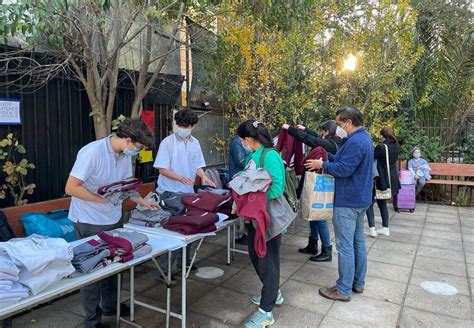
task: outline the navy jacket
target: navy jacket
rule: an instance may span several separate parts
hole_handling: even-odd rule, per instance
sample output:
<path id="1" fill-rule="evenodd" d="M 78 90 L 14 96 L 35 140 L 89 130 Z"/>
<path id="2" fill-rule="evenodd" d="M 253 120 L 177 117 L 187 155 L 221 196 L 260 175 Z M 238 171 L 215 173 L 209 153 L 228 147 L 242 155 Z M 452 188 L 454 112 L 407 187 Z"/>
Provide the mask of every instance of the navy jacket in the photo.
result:
<path id="1" fill-rule="evenodd" d="M 334 207 L 361 208 L 369 206 L 372 202 L 372 184 L 373 180 L 372 173 L 372 167 L 374 155 L 374 150 L 371 139 L 364 128 L 360 128 L 345 139 L 341 147 L 336 154 L 333 162 L 324 162 L 323 165 L 325 172 L 335 177 L 335 194 Z"/>
<path id="2" fill-rule="evenodd" d="M 250 155 L 251 152 L 246 150 L 243 146 L 238 136 L 235 136 L 231 141 L 229 149 L 229 176 L 231 180 L 234 175 L 244 170 L 246 162 L 246 158 Z"/>

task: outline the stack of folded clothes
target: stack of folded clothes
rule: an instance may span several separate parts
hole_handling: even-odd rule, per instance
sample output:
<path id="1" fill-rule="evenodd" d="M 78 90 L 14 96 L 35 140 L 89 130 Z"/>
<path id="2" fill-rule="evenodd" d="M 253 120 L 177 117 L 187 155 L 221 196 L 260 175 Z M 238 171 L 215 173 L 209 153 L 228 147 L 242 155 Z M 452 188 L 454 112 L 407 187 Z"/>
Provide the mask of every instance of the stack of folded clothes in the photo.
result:
<path id="1" fill-rule="evenodd" d="M 4 254 L 0 254 L 0 307 L 8 304 L 17 302 L 29 295 L 29 290 L 25 287 L 17 282 L 19 278 L 19 273 L 20 271 L 10 258 Z"/>
<path id="2" fill-rule="evenodd" d="M 11 263 L 17 267 L 18 271 L 17 281 L 28 288 L 35 295 L 39 293 L 48 287 L 74 272 L 75 270 L 71 263 L 73 255 L 71 246 L 63 238 L 50 238 L 34 234 L 25 238 L 16 238 L 6 242 L 0 243 L 0 254 L 2 254 L 2 270 L 9 268 L 7 272 L 3 272 L 2 277 L 15 277 L 14 271 Z M 15 284 L 16 289 L 21 293 L 21 289 Z M 9 265 L 6 258 L 12 260 Z"/>
<path id="3" fill-rule="evenodd" d="M 169 230 L 178 232 L 186 235 L 202 233 L 208 233 L 216 231 L 215 223 L 218 221 L 218 216 L 216 213 L 226 204 L 231 201 L 231 195 L 229 191 L 220 192 L 202 191 L 197 194 L 189 195 L 182 195 L 180 199 L 182 203 L 186 208 L 186 213 L 181 215 L 175 215 L 161 222 L 162 227 Z"/>
<path id="4" fill-rule="evenodd" d="M 98 188 L 97 193 L 102 196 L 103 196 L 110 202 L 116 206 L 120 205 L 124 199 L 137 197 L 138 199 L 141 195 L 136 191 L 143 183 L 142 179 L 136 178 L 129 178 Z"/>
<path id="5" fill-rule="evenodd" d="M 127 262 L 133 259 L 150 253 L 152 250 L 151 246 L 147 244 L 148 238 L 145 234 L 120 228 L 114 230 L 98 233 L 99 240 L 92 239 L 74 247 L 73 251 L 74 255 L 72 263 L 76 270 L 73 276 L 78 276 L 92 272 L 116 262 Z"/>
<path id="6" fill-rule="evenodd" d="M 169 212 L 162 209 L 158 209 L 154 210 L 147 209 L 145 210 L 134 210 L 131 215 L 129 222 L 131 224 L 148 227 L 152 227 L 159 226 L 161 221 L 169 218 L 172 214 Z"/>

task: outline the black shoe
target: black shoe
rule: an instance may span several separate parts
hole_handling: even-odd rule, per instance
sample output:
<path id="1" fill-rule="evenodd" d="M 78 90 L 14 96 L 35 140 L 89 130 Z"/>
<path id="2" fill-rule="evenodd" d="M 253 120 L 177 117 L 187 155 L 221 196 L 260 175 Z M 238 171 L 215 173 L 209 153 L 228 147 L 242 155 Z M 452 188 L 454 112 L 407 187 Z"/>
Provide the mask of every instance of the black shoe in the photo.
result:
<path id="1" fill-rule="evenodd" d="M 130 308 L 127 304 L 121 303 L 120 306 L 120 316 L 125 317 L 123 316 L 127 317 L 130 316 Z M 102 315 L 105 316 L 115 316 L 117 313 L 115 309 L 114 311 L 110 312 L 103 312 Z M 108 326 L 103 326 L 106 327 Z M 101 325 L 103 325 L 102 323 Z"/>
<path id="2" fill-rule="evenodd" d="M 311 257 L 310 260 L 316 262 L 331 262 L 332 260 L 332 245 L 330 246 L 324 247 L 323 245 L 322 250 L 322 251 L 319 255 Z"/>
<path id="3" fill-rule="evenodd" d="M 304 248 L 300 248 L 298 251 L 301 253 L 316 255 L 318 252 L 317 243 L 317 239 L 315 240 L 309 239 L 308 241 L 308 245 Z"/>
<path id="4" fill-rule="evenodd" d="M 248 242 L 248 237 L 245 233 L 242 237 L 235 240 L 236 244 L 247 246 L 249 241 Z"/>

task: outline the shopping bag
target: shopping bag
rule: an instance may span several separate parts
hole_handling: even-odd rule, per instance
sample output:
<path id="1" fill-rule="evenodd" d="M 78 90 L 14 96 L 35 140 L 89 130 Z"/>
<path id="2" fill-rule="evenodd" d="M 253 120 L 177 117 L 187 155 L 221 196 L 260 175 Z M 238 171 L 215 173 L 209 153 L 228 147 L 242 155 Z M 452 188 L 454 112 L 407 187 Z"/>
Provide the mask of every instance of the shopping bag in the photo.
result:
<path id="1" fill-rule="evenodd" d="M 326 174 L 320 174 L 313 172 L 305 172 L 305 179 L 303 189 L 300 200 L 299 215 L 302 218 L 309 221 L 326 220 L 332 219 L 333 211 L 335 185 L 334 184 L 334 177 Z"/>

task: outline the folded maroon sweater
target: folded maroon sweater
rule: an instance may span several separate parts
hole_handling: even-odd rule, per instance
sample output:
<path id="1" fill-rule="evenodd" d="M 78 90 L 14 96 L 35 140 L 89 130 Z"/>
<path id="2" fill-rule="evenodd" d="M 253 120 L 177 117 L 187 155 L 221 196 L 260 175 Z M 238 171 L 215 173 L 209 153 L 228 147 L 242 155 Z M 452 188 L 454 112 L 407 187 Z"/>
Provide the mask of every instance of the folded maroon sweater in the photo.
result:
<path id="1" fill-rule="evenodd" d="M 237 207 L 237 214 L 248 220 L 256 221 L 256 232 L 254 240 L 255 250 L 258 257 L 261 258 L 265 257 L 266 253 L 266 233 L 270 224 L 270 218 L 266 209 L 267 203 L 266 192 L 252 192 L 241 195 L 239 195 L 232 189 L 232 197 Z"/>
<path id="2" fill-rule="evenodd" d="M 221 195 L 207 191 L 203 191 L 196 195 L 186 196 L 181 196 L 181 202 L 186 206 L 189 211 L 214 212 L 221 206 L 225 203 L 231 200 L 231 196 L 230 193 L 226 195 Z"/>
<path id="3" fill-rule="evenodd" d="M 214 213 L 205 212 L 199 211 L 190 211 L 185 214 L 187 215 L 179 216 L 174 216 L 161 222 L 161 226 L 169 230 L 178 232 L 187 235 L 195 234 L 200 233 L 207 233 L 216 231 L 216 227 L 215 224 L 218 220 L 218 215 Z"/>

